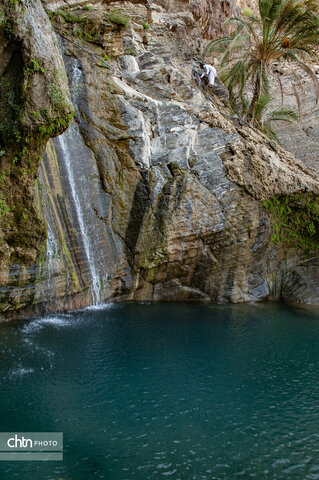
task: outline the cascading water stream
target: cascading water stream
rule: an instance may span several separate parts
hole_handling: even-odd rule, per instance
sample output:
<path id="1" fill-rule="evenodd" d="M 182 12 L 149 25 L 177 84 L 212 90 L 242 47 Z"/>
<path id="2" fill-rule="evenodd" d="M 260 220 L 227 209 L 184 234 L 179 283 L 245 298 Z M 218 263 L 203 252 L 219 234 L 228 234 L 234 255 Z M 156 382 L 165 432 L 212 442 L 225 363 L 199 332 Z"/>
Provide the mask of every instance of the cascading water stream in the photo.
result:
<path id="1" fill-rule="evenodd" d="M 96 267 L 94 255 L 94 250 L 91 244 L 92 236 L 88 226 L 89 215 L 95 215 L 90 205 L 90 200 L 84 184 L 79 180 L 76 156 L 71 154 L 79 143 L 80 133 L 76 124 L 72 123 L 68 130 L 58 137 L 56 141 L 61 149 L 62 159 L 66 168 L 68 180 L 70 187 L 70 193 L 72 197 L 78 223 L 80 229 L 79 233 L 82 239 L 83 244 L 88 263 L 92 283 L 91 286 L 91 291 L 93 303 L 95 305 L 101 302 L 101 292 L 102 286 L 99 273 Z M 72 85 L 71 83 L 72 99 L 77 113 L 76 95 L 81 77 L 82 73 L 78 66 L 78 62 L 74 59 L 72 67 Z"/>
<path id="2" fill-rule="evenodd" d="M 45 255 L 40 261 L 36 291 L 37 301 L 42 304 L 48 304 L 51 308 L 71 308 L 93 304 L 94 308 L 109 298 L 111 273 L 115 267 L 115 259 L 118 259 L 121 246 L 108 223 L 111 215 L 111 203 L 109 194 L 104 190 L 99 167 L 94 152 L 86 144 L 80 130 L 86 125 L 81 116 L 82 107 L 86 108 L 85 85 L 81 65 L 77 60 L 64 55 L 65 66 L 70 75 L 70 91 L 76 114 L 73 123 L 63 134 L 49 141 L 40 167 L 37 188 L 37 204 L 45 219 L 47 227 L 47 238 Z"/>
<path id="3" fill-rule="evenodd" d="M 81 237 L 82 237 L 85 253 L 87 257 L 89 267 L 92 281 L 91 291 L 94 305 L 100 302 L 100 292 L 101 286 L 99 276 L 95 266 L 93 254 L 89 239 L 89 235 L 84 217 L 81 200 L 78 191 L 76 183 L 76 165 L 74 161 L 72 161 L 68 144 L 70 142 L 72 143 L 76 141 L 75 134 L 75 126 L 71 125 L 67 132 L 64 132 L 57 140 L 63 153 L 63 158 L 67 169 L 69 182 L 77 218 L 79 224 Z"/>

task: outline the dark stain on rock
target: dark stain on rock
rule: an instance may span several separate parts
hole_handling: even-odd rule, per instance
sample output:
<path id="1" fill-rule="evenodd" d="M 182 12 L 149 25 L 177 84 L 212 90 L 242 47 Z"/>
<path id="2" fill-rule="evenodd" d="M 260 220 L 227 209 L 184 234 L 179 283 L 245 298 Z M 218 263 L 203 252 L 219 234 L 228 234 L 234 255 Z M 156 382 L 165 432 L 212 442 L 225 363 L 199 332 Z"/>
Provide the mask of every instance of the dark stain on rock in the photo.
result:
<path id="1" fill-rule="evenodd" d="M 130 217 L 125 235 L 125 242 L 128 252 L 129 256 L 134 255 L 135 248 L 137 243 L 140 231 L 142 227 L 144 217 L 147 212 L 151 206 L 150 189 L 146 172 L 142 172 L 141 178 L 136 187 L 133 199 L 132 206 L 130 213 Z"/>
<path id="2" fill-rule="evenodd" d="M 164 235 L 166 226 L 169 216 L 169 205 L 171 194 L 172 187 L 174 182 L 173 178 L 167 182 L 164 186 L 160 195 L 155 213 L 155 218 L 157 227 L 160 232 Z M 155 234 L 159 232 L 154 232 Z"/>
<path id="3" fill-rule="evenodd" d="M 205 287 L 208 277 L 212 270 L 214 266 L 213 262 L 204 252 L 200 257 L 195 268 L 190 281 L 190 287 L 198 289 L 205 292 Z"/>
<path id="4" fill-rule="evenodd" d="M 181 204 L 182 200 L 184 194 L 186 189 L 186 185 L 187 181 L 185 176 L 179 176 L 176 181 L 176 185 L 175 196 L 174 200 L 173 211 L 174 211 L 178 210 Z"/>
<path id="5" fill-rule="evenodd" d="M 236 267 L 232 268 L 229 268 L 228 272 L 227 273 L 227 277 L 224 286 L 224 292 L 225 300 L 229 301 L 231 304 L 232 298 L 231 300 L 231 295 L 234 285 L 235 279 Z"/>

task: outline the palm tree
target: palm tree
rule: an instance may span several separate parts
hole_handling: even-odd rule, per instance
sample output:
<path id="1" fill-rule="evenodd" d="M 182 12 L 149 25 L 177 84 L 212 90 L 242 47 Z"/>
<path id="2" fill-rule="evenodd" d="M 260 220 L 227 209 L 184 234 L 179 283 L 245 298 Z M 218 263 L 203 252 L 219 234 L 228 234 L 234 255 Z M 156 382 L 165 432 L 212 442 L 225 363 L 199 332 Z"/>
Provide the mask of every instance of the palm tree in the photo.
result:
<path id="1" fill-rule="evenodd" d="M 282 61 L 293 62 L 310 76 L 315 86 L 317 101 L 319 97 L 319 81 L 307 62 L 318 59 L 319 37 L 319 0 L 259 0 L 259 15 L 255 16 L 249 11 L 245 10 L 241 17 L 229 19 L 226 23 L 236 24 L 235 31 L 230 35 L 215 40 L 209 43 L 204 52 L 204 56 L 210 55 L 213 51 L 222 53 L 220 76 L 230 91 L 230 97 L 233 101 L 237 96 L 242 102 L 242 110 L 248 120 L 257 126 L 261 123 L 257 107 L 262 96 L 269 97 L 269 74 L 275 65 Z M 252 83 L 253 91 L 250 101 L 246 100 L 245 93 L 248 82 Z M 291 111 L 282 110 L 288 114 L 287 118 L 292 117 Z M 282 86 L 279 79 L 281 91 L 283 96 Z M 281 115 L 278 110 L 276 117 Z"/>
<path id="2" fill-rule="evenodd" d="M 296 121 L 298 118 L 297 114 L 293 111 L 288 109 L 283 109 L 277 110 L 267 111 L 267 107 L 272 100 L 269 94 L 266 93 L 261 95 L 256 103 L 254 111 L 254 123 L 257 128 L 265 134 L 271 139 L 281 143 L 273 127 L 272 123 L 276 121 L 280 121 L 291 122 Z"/>

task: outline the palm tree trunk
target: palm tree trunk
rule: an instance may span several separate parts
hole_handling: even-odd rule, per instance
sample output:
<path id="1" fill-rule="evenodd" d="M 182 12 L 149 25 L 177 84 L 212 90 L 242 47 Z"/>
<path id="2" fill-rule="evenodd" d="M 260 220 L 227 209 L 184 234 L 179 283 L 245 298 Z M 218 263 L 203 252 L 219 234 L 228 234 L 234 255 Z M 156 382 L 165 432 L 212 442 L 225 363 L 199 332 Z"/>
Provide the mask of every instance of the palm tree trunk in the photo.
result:
<path id="1" fill-rule="evenodd" d="M 254 91 L 252 99 L 248 109 L 247 115 L 247 119 L 251 122 L 253 122 L 255 118 L 255 109 L 256 103 L 257 103 L 260 96 L 260 80 L 257 75 L 254 87 Z"/>

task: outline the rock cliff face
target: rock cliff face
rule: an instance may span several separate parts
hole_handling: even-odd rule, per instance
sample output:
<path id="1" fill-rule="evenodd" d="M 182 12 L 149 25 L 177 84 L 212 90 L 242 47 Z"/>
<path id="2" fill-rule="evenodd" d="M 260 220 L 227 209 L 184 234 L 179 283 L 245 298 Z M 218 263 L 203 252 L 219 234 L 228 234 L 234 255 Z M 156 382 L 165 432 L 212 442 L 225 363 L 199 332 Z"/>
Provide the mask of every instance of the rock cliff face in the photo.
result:
<path id="1" fill-rule="evenodd" d="M 23 208 L 35 209 L 38 225 L 46 225 L 46 241 L 42 232 L 25 249 L 33 252 L 32 258 L 20 260 L 11 251 L 2 261 L 1 289 L 3 318 L 16 317 L 49 309 L 74 308 L 105 300 L 207 300 L 217 302 L 248 302 L 285 297 L 288 301 L 319 303 L 318 293 L 315 288 L 318 257 L 313 250 L 306 253 L 291 245 L 285 248 L 272 242 L 273 218 L 261 203 L 268 199 L 294 198 L 297 193 L 301 206 L 304 196 L 319 194 L 319 175 L 273 142 L 232 116 L 215 92 L 199 88 L 191 76 L 205 39 L 219 31 L 224 17 L 235 12 L 235 6 L 225 2 L 202 1 L 108 2 L 66 2 L 62 1 L 44 1 L 60 44 L 60 55 L 47 17 L 38 4 L 32 15 L 33 22 L 40 11 L 45 25 L 37 31 L 38 38 L 52 38 L 57 65 L 49 68 L 62 73 L 56 76 L 62 83 L 67 71 L 75 115 L 71 128 L 48 143 L 38 174 L 34 193 L 22 198 Z M 65 116 L 69 111 L 67 87 L 63 83 L 63 106 Z M 38 71 L 34 90 L 40 88 L 43 78 Z M 38 98 L 47 103 L 49 97 L 41 90 Z M 31 38 L 27 32 L 23 38 L 30 46 Z M 4 33 L 5 42 L 11 45 L 12 39 Z M 40 64 L 40 51 L 32 57 Z M 30 193 L 34 175 L 27 182 Z M 25 219 L 27 225 L 36 233 L 32 223 Z M 48 133 L 52 137 L 61 132 L 55 130 Z M 39 112 L 39 99 L 34 110 Z M 20 233 L 23 227 L 15 222 Z M 211 12 L 217 12 L 212 21 Z"/>
<path id="2" fill-rule="evenodd" d="M 32 302 L 33 296 L 22 292 L 25 286 L 35 281 L 37 277 L 37 261 L 41 246 L 45 240 L 46 228 L 34 204 L 34 185 L 41 156 L 49 137 L 62 133 L 69 124 L 72 117 L 73 107 L 70 101 L 67 79 L 57 39 L 53 33 L 45 11 L 40 1 L 36 0 L 32 2 L 22 2 L 14 1 L 2 2 L 0 9 L 0 162 L 1 166 L 0 181 L 0 256 L 1 310 L 19 308 L 21 295 L 27 302 Z"/>

